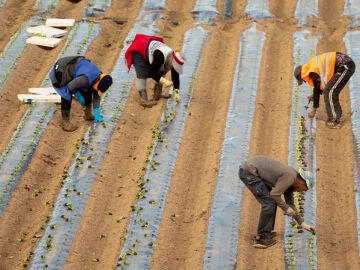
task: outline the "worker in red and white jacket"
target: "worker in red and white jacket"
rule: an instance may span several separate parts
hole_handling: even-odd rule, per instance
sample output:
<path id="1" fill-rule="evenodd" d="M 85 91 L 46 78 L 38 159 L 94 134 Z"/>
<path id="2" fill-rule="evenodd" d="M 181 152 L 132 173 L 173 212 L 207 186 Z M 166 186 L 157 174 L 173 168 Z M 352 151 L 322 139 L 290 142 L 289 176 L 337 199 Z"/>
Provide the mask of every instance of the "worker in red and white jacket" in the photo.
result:
<path id="1" fill-rule="evenodd" d="M 185 59 L 183 53 L 175 51 L 165 44 L 163 38 L 155 36 L 151 36 L 142 34 L 136 34 L 135 38 L 125 53 L 125 57 L 128 69 L 129 71 L 132 64 L 134 65 L 136 76 L 136 83 L 137 89 L 141 98 L 140 105 L 150 108 L 155 105 L 160 98 L 170 98 L 169 94 L 162 93 L 162 87 L 174 87 L 175 97 L 178 103 L 180 100 L 179 90 L 180 84 L 179 75 L 183 73 L 183 66 Z M 146 87 L 146 78 L 151 78 L 155 81 L 154 90 L 154 100 L 150 101 L 147 94 Z M 167 80 L 164 76 L 171 70 L 171 80 Z"/>

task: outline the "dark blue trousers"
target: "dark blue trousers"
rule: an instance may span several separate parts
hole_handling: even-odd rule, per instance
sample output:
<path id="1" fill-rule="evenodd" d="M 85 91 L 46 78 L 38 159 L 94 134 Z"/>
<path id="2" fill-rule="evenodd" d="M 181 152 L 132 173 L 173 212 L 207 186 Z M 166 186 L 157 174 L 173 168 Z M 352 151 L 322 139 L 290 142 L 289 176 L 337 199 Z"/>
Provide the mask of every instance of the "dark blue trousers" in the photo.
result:
<path id="1" fill-rule="evenodd" d="M 270 234 L 274 227 L 275 223 L 277 206 L 275 200 L 270 196 L 270 192 L 271 188 L 264 183 L 261 178 L 250 173 L 244 170 L 240 166 L 239 173 L 239 178 L 252 193 L 256 199 L 261 205 L 261 210 L 258 224 L 257 233 L 258 235 L 263 237 L 270 238 Z"/>

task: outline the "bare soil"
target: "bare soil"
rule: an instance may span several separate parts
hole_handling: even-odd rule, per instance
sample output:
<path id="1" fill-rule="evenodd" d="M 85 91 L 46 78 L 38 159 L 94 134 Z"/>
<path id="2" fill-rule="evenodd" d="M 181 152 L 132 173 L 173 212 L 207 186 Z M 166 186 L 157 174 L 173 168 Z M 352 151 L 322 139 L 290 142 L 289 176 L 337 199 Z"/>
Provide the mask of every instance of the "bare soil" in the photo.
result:
<path id="1" fill-rule="evenodd" d="M 233 77 L 236 65 L 240 35 L 252 26 L 253 20 L 245 16 L 246 1 L 233 1 L 233 17 L 227 21 L 219 17 L 215 26 L 204 26 L 211 34 L 204 50 L 187 120 L 166 202 L 165 210 L 151 264 L 151 269 L 202 269 L 208 224 L 217 177 Z M 140 176 L 147 156 L 147 148 L 152 142 L 152 128 L 160 119 L 164 106 L 164 100 L 151 109 L 145 109 L 138 105 L 138 95 L 134 83 L 127 102 L 112 138 L 90 195 L 64 269 L 111 269 L 116 262 L 123 243 L 120 239 L 125 235 L 138 189 L 134 180 Z M 33 236 L 43 232 L 42 225 L 53 209 L 43 202 L 54 203 L 60 191 L 59 180 L 72 161 L 76 142 L 84 136 L 88 123 L 84 121 L 80 106 L 73 102 L 72 118 L 80 128 L 72 133 L 64 132 L 59 126 L 60 112 L 59 107 L 43 134 L 31 161 L 0 220 L 0 269 L 22 269 L 22 260 L 35 249 L 39 239 L 31 242 Z M 341 130 L 329 130 L 318 120 L 316 142 L 318 171 L 317 176 L 317 247 L 318 269 L 360 269 L 356 222 L 357 218 L 354 200 L 353 165 L 354 159 L 351 122 L 347 120 Z M 286 162 L 288 157 L 288 148 L 293 68 L 293 33 L 299 30 L 294 16 L 296 1 L 270 0 L 270 10 L 275 18 L 258 21 L 258 29 L 265 32 L 266 38 L 263 50 L 249 156 L 261 154 Z M 52 50 L 30 45 L 23 55 L 0 95 L 0 152 L 4 150 L 28 105 L 18 101 L 17 94 L 26 92 L 28 87 L 38 87 L 49 71 L 64 43 Z M 104 18 L 100 19 L 101 30 L 85 54 L 105 72 L 111 72 L 119 56 L 123 43 L 143 4 L 140 0 L 113 1 Z M 257 250 L 250 245 L 250 238 L 256 231 L 260 206 L 246 189 L 243 198 L 238 250 L 237 269 L 285 269 L 284 258 L 284 216 L 279 210 L 276 225 L 279 244 L 265 250 Z M 350 20 L 342 15 L 344 0 L 319 0 L 319 18 L 310 20 L 316 27 L 310 29 L 313 34 L 323 34 L 316 52 L 335 51 L 345 51 L 343 38 Z M 159 33 L 172 48 L 181 47 L 185 32 L 197 25 L 191 13 L 196 1 L 184 1 L 168 0 L 163 19 L 158 22 Z M 3 31 L 0 40 L 0 50 L 4 49 L 8 41 L 26 19 L 35 14 L 33 8 L 35 1 L 11 0 L 0 11 L 0 27 Z M 82 9 L 87 1 L 77 3 L 61 0 L 53 12 L 53 17 L 82 19 Z M 345 118 L 351 114 L 348 86 L 342 92 L 340 98 Z M 46 190 L 36 198 L 32 196 L 34 190 L 42 186 Z M 116 24 L 111 17 L 127 20 L 126 24 Z M 321 99 L 319 115 L 325 117 L 325 109 Z M 223 13 L 223 1 L 218 1 L 218 12 Z M 22 242 L 17 240 L 22 233 L 27 233 Z M 103 216 L 105 211 L 111 211 L 113 216 Z M 180 216 L 175 220 L 171 218 L 174 213 Z M 100 258 L 99 262 L 92 262 L 93 257 Z M 121 223 L 113 222 L 121 216 Z M 169 23 L 177 20 L 179 24 Z M 107 236 L 99 239 L 99 235 Z"/>

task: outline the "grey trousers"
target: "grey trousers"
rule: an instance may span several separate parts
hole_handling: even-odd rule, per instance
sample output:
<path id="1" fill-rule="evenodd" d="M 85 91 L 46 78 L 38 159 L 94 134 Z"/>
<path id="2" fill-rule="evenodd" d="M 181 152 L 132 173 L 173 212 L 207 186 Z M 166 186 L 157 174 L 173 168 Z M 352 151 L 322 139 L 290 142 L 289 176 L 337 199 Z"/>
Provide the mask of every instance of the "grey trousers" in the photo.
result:
<path id="1" fill-rule="evenodd" d="M 275 200 L 270 196 L 270 188 L 263 182 L 261 178 L 250 173 L 244 170 L 240 166 L 239 173 L 239 178 L 252 193 L 256 199 L 261 205 L 261 210 L 258 224 L 257 233 L 258 235 L 266 238 L 270 238 L 271 231 L 274 229 L 277 207 Z"/>

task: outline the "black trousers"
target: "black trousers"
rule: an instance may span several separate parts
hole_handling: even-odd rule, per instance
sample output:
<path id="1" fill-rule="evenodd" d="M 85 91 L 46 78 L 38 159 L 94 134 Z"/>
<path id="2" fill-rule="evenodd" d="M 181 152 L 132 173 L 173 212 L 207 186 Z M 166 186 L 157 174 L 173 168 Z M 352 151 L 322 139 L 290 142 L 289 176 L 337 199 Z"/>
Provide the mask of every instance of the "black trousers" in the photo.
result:
<path id="1" fill-rule="evenodd" d="M 333 76 L 330 80 L 326 85 L 323 93 L 324 95 L 324 100 L 326 108 L 327 115 L 329 121 L 334 121 L 339 122 L 342 115 L 342 109 L 339 100 L 339 94 L 345 86 L 355 71 L 355 63 L 352 61 L 342 66 L 337 70 L 336 69 Z"/>

